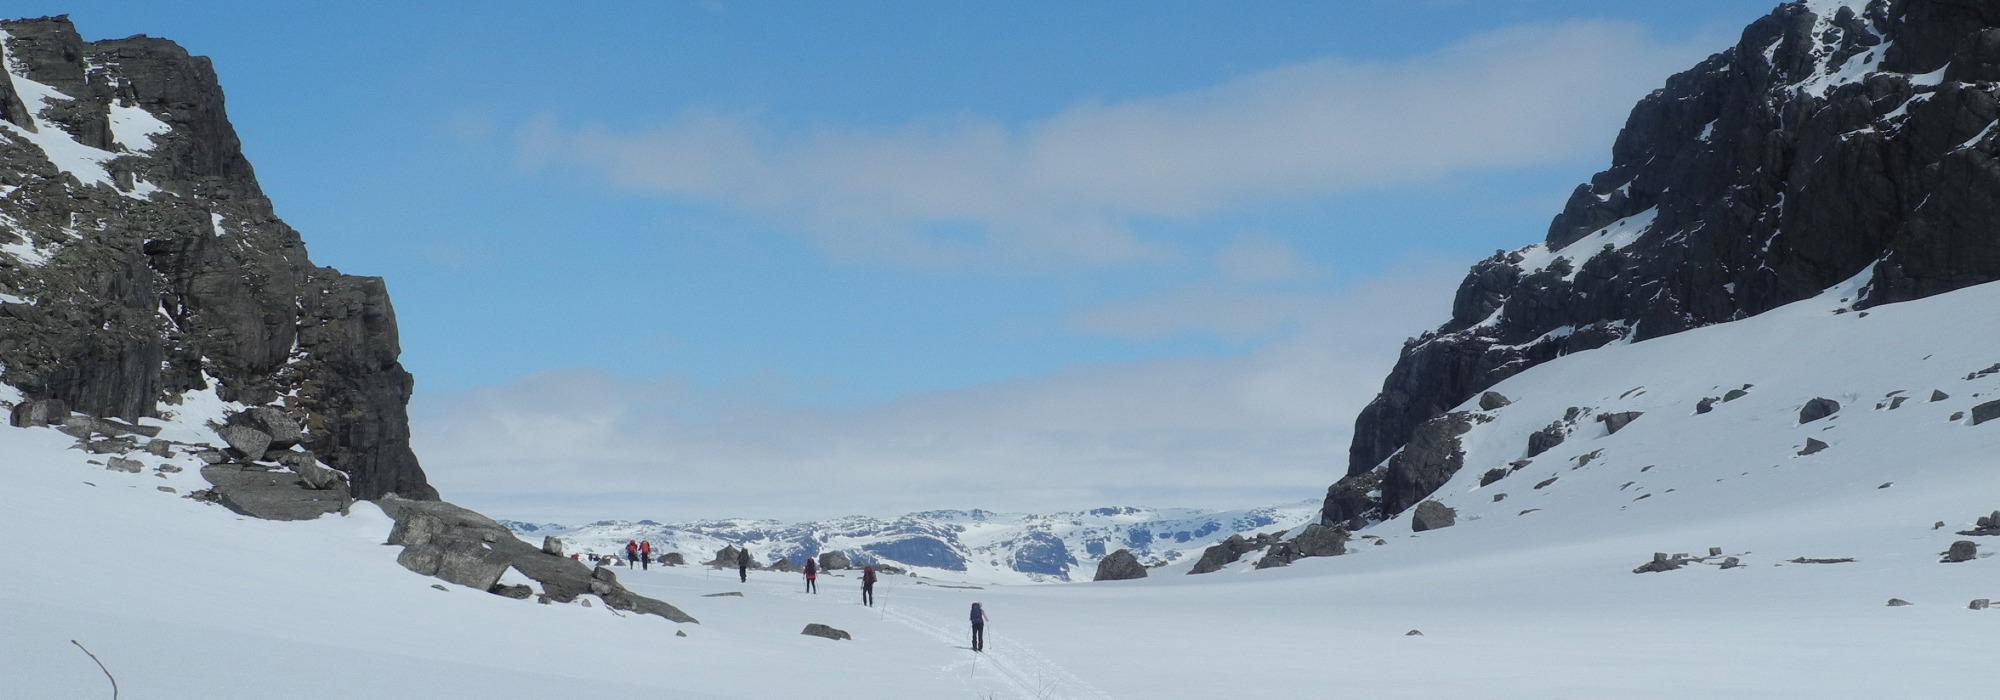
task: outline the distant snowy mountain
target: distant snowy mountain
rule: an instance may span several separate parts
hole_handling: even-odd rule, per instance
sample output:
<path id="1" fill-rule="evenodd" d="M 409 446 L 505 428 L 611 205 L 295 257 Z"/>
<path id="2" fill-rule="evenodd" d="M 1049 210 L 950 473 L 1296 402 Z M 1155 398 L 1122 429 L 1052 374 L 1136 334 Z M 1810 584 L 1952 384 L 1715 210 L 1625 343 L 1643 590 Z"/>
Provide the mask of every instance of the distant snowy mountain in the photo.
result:
<path id="1" fill-rule="evenodd" d="M 629 539 L 649 540 L 663 552 L 681 552 L 691 563 L 708 562 L 722 546 L 748 546 L 761 566 L 783 559 L 796 564 L 823 551 L 841 551 L 860 561 L 882 561 L 936 578 L 991 582 L 1035 582 L 1089 580 L 1099 558 L 1125 548 L 1149 566 L 1178 562 L 1227 537 L 1296 528 L 1317 518 L 1317 501 L 1235 511 L 1111 507 L 1047 514 L 1010 514 L 979 510 L 937 510 L 912 513 L 888 520 L 858 516 L 804 523 L 735 519 L 666 524 L 651 521 L 604 520 L 580 526 L 500 521 L 519 535 L 535 542 L 548 535 L 564 540 L 570 549 L 605 554 L 619 552 Z"/>

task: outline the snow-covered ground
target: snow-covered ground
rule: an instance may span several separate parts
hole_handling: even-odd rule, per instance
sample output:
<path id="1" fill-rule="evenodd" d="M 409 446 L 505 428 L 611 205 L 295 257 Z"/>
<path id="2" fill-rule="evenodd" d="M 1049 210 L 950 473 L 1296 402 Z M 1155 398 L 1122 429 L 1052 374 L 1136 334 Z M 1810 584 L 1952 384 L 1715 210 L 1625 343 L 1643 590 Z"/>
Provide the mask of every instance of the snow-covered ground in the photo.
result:
<path id="1" fill-rule="evenodd" d="M 110 697 L 103 674 L 70 640 L 82 641 L 117 675 L 124 698 L 547 698 L 629 690 L 674 697 L 968 697 L 1988 698 L 1994 694 L 1991 642 L 2000 631 L 2000 610 L 1968 611 L 1971 598 L 2000 598 L 2000 559 L 1941 564 L 1937 556 L 1978 516 L 2000 507 L 2000 420 L 1976 426 L 1950 416 L 2000 397 L 2000 373 L 1967 378 L 2000 361 L 2000 283 L 1921 301 L 1836 315 L 1840 292 L 1737 323 L 1572 356 L 1540 366 L 1495 388 L 1514 401 L 1466 436 L 1468 464 L 1439 495 L 1460 514 L 1457 526 L 1413 535 L 1403 517 L 1370 528 L 1385 544 L 1356 541 L 1353 554 L 1252 571 L 1249 559 L 1211 576 L 1181 576 L 1186 560 L 1134 582 L 968 587 L 886 576 L 876 609 L 862 608 L 849 574 L 828 575 L 818 596 L 804 595 L 795 575 L 757 572 L 746 586 L 727 573 L 685 568 L 619 573 L 631 589 L 679 605 L 703 622 L 687 626 L 575 605 L 544 606 L 436 584 L 400 569 L 383 541 L 390 522 L 371 506 L 305 524 L 252 521 L 154 488 L 199 489 L 194 468 L 164 477 L 104 471 L 55 431 L 0 429 L 0 528 L 17 542 L 0 573 L 12 586 L 0 609 L 0 697 Z M 1481 473 L 1521 458 L 1527 436 L 1574 407 L 1645 414 L 1614 435 L 1586 416 L 1569 440 L 1498 483 L 1479 488 Z M 1730 570 L 1700 563 L 1666 573 L 1632 574 L 1654 551 L 1703 553 L 1712 545 L 1747 564 Z M 988 654 L 966 650 L 964 610 L 978 600 L 993 614 Z M 1799 425 L 1799 406 L 1817 396 L 1841 401 L 1837 416 Z M 798 635 L 811 621 L 853 633 L 844 643 Z M 1747 384 L 1749 394 L 1696 415 L 1697 401 Z M 1854 557 L 1848 564 L 1791 564 L 1793 557 Z M 1831 445 L 1813 456 L 1796 456 L 1808 436 Z M 1975 537 L 1990 556 L 2000 539 Z"/>

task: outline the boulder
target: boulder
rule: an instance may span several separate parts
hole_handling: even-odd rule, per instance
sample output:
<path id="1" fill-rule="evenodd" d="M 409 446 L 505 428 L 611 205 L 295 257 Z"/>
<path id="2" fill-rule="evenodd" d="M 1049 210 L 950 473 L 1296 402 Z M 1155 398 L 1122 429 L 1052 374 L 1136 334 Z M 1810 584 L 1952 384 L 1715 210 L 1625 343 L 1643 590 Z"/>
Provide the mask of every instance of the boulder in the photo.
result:
<path id="1" fill-rule="evenodd" d="M 120 457 L 112 457 L 107 460 L 106 468 L 109 470 L 131 473 L 138 473 L 144 470 L 145 464 L 139 460 Z"/>
<path id="2" fill-rule="evenodd" d="M 1684 558 L 1669 557 L 1665 552 L 1657 552 L 1649 562 L 1638 567 L 1633 570 L 1634 574 L 1672 571 L 1683 567 L 1688 561 Z"/>
<path id="3" fill-rule="evenodd" d="M 209 449 L 198 451 L 193 453 L 196 458 L 207 464 L 221 464 L 228 461 L 228 457 L 222 451 Z"/>
<path id="4" fill-rule="evenodd" d="M 1291 543 L 1294 550 L 1300 557 L 1338 556 L 1346 554 L 1346 545 L 1351 535 L 1345 528 L 1331 527 L 1317 522 L 1306 526 Z"/>
<path id="5" fill-rule="evenodd" d="M 1479 481 L 1479 485 L 1483 487 L 1499 481 L 1510 473 L 1509 469 L 1495 468 L 1489 470 L 1482 475 Z"/>
<path id="6" fill-rule="evenodd" d="M 145 445 L 143 449 L 148 453 L 160 458 L 171 458 L 175 456 L 173 449 L 173 443 L 166 441 L 157 439 L 148 441 Z"/>
<path id="7" fill-rule="evenodd" d="M 1747 396 L 1747 391 L 1743 389 L 1732 389 L 1725 393 L 1722 398 L 1723 403 L 1730 402 Z"/>
<path id="8" fill-rule="evenodd" d="M 259 406 L 244 410 L 230 417 L 228 423 L 232 425 L 240 425 L 254 429 L 269 437 L 269 447 L 280 449 L 288 448 L 299 444 L 303 438 L 303 431 L 300 425 L 282 410 L 274 407 L 266 406 Z"/>
<path id="9" fill-rule="evenodd" d="M 683 566 L 687 564 L 684 555 L 679 552 L 669 552 L 664 554 L 659 555 L 656 562 L 665 566 Z"/>
<path id="10" fill-rule="evenodd" d="M 1599 414 L 1598 420 L 1604 423 L 1609 434 L 1615 434 L 1635 420 L 1643 415 L 1643 412 L 1631 411 L 1609 414 Z"/>
<path id="11" fill-rule="evenodd" d="M 1265 555 L 1254 564 L 1254 569 L 1263 569 L 1286 566 L 1300 558 L 1291 543 L 1278 543 L 1268 547 Z"/>
<path id="12" fill-rule="evenodd" d="M 1990 599 L 1985 599 L 1983 598 L 1971 600 L 1967 609 L 1974 610 L 1987 610 L 1990 606 Z"/>
<path id="13" fill-rule="evenodd" d="M 71 412 L 68 404 L 60 399 L 35 399 L 23 401 L 15 405 L 10 412 L 10 424 L 14 427 L 43 427 L 62 424 L 64 420 L 70 417 Z"/>
<path id="14" fill-rule="evenodd" d="M 541 551 L 547 554 L 560 557 L 565 556 L 563 544 L 561 540 L 553 536 L 545 536 L 543 543 L 541 547 Z"/>
<path id="15" fill-rule="evenodd" d="M 216 502 L 238 513 L 266 520 L 311 520 L 330 513 L 345 513 L 351 501 L 346 491 L 308 489 L 290 473 L 274 471 L 253 465 L 217 464 L 202 467 L 201 474 L 211 485 Z M 488 586 L 478 586 L 482 591 Z"/>
<path id="16" fill-rule="evenodd" d="M 228 446 L 240 457 L 251 460 L 260 459 L 267 451 L 271 443 L 271 436 L 255 428 L 239 424 L 237 425 L 225 425 L 218 432 Z"/>
<path id="17" fill-rule="evenodd" d="M 464 540 L 436 539 L 421 545 L 406 546 L 398 558 L 397 562 L 415 573 L 432 576 L 456 584 L 484 591 L 491 591 L 510 566 L 509 558 L 481 543 Z"/>
<path id="18" fill-rule="evenodd" d="M 1491 411 L 1510 405 L 1511 401 L 1503 395 L 1493 391 L 1487 391 L 1482 393 L 1479 399 L 1478 403 L 1480 410 Z"/>
<path id="19" fill-rule="evenodd" d="M 1539 455 L 1559 445 L 1567 438 L 1567 428 L 1562 422 L 1558 421 L 1547 426 L 1529 436 L 1526 456 L 1531 458 Z"/>
<path id="20" fill-rule="evenodd" d="M 789 559 L 781 557 L 775 560 L 767 567 L 769 570 L 783 572 L 793 572 L 798 570 L 798 566 L 792 563 Z"/>
<path id="21" fill-rule="evenodd" d="M 493 594 L 521 600 L 525 600 L 534 595 L 532 588 L 526 585 L 512 585 L 496 584 L 488 591 Z"/>
<path id="22" fill-rule="evenodd" d="M 85 451 L 94 454 L 122 454 L 132 452 L 137 448 L 135 442 L 129 438 L 106 438 L 102 439 L 91 440 L 84 444 Z"/>
<path id="23" fill-rule="evenodd" d="M 1424 633 L 1417 629 L 1412 629 L 1407 631 L 1404 636 L 1409 637 L 1419 637 L 1424 636 Z"/>
<path id="24" fill-rule="evenodd" d="M 739 550 L 733 546 L 726 546 L 718 550 L 714 559 L 706 564 L 711 567 L 732 569 L 737 567 L 737 557 Z"/>
<path id="25" fill-rule="evenodd" d="M 1147 570 L 1128 549 L 1120 549 L 1100 560 L 1092 581 L 1104 581 L 1127 580 L 1147 577 Z"/>
<path id="26" fill-rule="evenodd" d="M 1812 438 L 1808 438 L 1805 445 L 1797 454 L 1800 456 L 1807 456 L 1815 454 L 1828 448 L 1828 444 L 1822 441 Z"/>
<path id="27" fill-rule="evenodd" d="M 1812 399 L 1804 404 L 1800 410 L 1797 423 L 1803 424 L 1822 419 L 1835 414 L 1841 409 L 1841 403 L 1821 397 Z"/>
<path id="28" fill-rule="evenodd" d="M 1207 548 L 1189 572 L 1190 575 L 1210 573 L 1219 570 L 1228 564 L 1236 562 L 1252 548 L 1248 540 L 1239 535 L 1233 535 L 1222 542 Z"/>
<path id="29" fill-rule="evenodd" d="M 847 569 L 851 567 L 851 562 L 849 558 L 844 552 L 834 551 L 823 552 L 818 556 L 819 568 L 826 571 Z"/>
<path id="30" fill-rule="evenodd" d="M 851 636 L 848 632 L 819 623 L 812 623 L 805 626 L 802 635 L 820 637 L 831 640 L 851 640 Z"/>
<path id="31" fill-rule="evenodd" d="M 1887 601 L 1886 606 L 1889 607 L 1903 607 L 1913 605 L 1909 602 L 1899 598 L 1892 598 Z"/>
<path id="32" fill-rule="evenodd" d="M 321 464 L 311 452 L 285 452 L 277 461 L 298 475 L 302 483 L 308 488 L 322 490 L 345 486 L 345 482 L 339 473 Z"/>
<path id="33" fill-rule="evenodd" d="M 1985 422 L 2000 418 L 2000 400 L 1993 400 L 1974 406 L 1971 410 L 1971 425 L 1977 426 Z"/>
<path id="34" fill-rule="evenodd" d="M 1455 524 L 1456 511 L 1434 500 L 1426 500 L 1419 504 L 1415 509 L 1411 522 L 1412 532 L 1421 532 L 1449 527 Z"/>
<path id="35" fill-rule="evenodd" d="M 548 553 L 514 536 L 507 528 L 479 513 L 443 501 L 407 499 L 390 494 L 375 501 L 396 523 L 388 543 L 404 545 L 411 570 L 443 577 L 448 574 L 477 583 L 488 569 L 479 566 L 497 563 L 503 573 L 508 566 L 539 585 L 542 594 L 554 602 L 577 602 L 582 595 L 597 594 L 609 608 L 659 616 L 677 622 L 690 623 L 696 621 L 672 605 L 626 591 L 609 568 L 590 569 L 583 562 Z M 488 582 L 479 589 L 490 590 L 494 582 Z"/>
<path id="36" fill-rule="evenodd" d="M 1977 558 L 1977 544 L 1968 540 L 1961 540 L 1953 543 L 1942 556 L 1941 563 L 1957 563 L 1969 561 Z"/>
<path id="37" fill-rule="evenodd" d="M 1714 406 L 1719 400 L 1715 397 L 1706 397 L 1699 401 L 1695 409 L 1695 414 L 1705 414 L 1711 412 Z"/>

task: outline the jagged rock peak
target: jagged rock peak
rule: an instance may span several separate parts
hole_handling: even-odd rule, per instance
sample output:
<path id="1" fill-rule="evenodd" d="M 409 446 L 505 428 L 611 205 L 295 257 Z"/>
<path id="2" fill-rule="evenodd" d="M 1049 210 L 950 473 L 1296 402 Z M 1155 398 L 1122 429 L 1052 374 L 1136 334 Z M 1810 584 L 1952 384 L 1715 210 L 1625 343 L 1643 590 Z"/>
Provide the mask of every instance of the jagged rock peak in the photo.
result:
<path id="1" fill-rule="evenodd" d="M 1577 187 L 1538 245 L 1498 253 L 1474 266 L 1455 295 L 1451 318 L 1437 329 L 1407 342 L 1382 391 L 1357 417 L 1345 480 L 1365 481 L 1429 422 L 1510 376 L 1557 357 L 1618 342 L 1636 342 L 1757 314 L 1831 290 L 1855 308 L 1916 299 L 2000 278 L 2000 245 L 1989 225 L 2000 218 L 2000 85 L 2000 3 L 1959 0 L 1809 0 L 1786 3 L 1748 25 L 1737 43 L 1676 75 L 1636 105 L 1612 148 L 1611 166 Z M 1390 510 L 1353 498 L 1367 488 L 1330 488 L 1324 516 L 1329 523 L 1389 515 L 1417 501 L 1404 495 Z"/>
<path id="2" fill-rule="evenodd" d="M 353 496 L 372 499 L 391 492 L 414 498 L 436 497 L 409 446 L 406 407 L 413 380 L 402 367 L 394 313 L 382 279 L 346 275 L 311 263 L 298 233 L 277 217 L 243 154 L 211 62 L 163 39 L 142 36 L 85 42 L 65 16 L 0 22 L 0 200 L 0 379 L 33 399 L 60 399 L 82 414 L 133 419 L 171 412 L 189 392 L 209 391 L 244 408 L 277 404 L 301 419 L 307 450 L 351 475 Z"/>

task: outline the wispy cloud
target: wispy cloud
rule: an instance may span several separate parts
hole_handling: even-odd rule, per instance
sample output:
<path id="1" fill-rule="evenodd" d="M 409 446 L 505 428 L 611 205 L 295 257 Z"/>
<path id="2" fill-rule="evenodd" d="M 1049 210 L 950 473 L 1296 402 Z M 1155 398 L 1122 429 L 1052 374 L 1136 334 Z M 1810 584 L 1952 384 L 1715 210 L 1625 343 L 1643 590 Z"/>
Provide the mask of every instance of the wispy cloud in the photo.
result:
<path id="1" fill-rule="evenodd" d="M 751 387 L 704 388 L 682 377 L 638 382 L 590 371 L 549 373 L 510 385 L 456 394 L 419 396 L 412 410 L 418 451 L 447 498 L 489 509 L 495 516 L 540 519 L 738 516 L 805 517 L 949 507 L 1037 510 L 1123 503 L 1223 506 L 1281 502 L 1310 497 L 1341 472 L 1353 415 L 1379 385 L 1402 339 L 1441 318 L 1457 266 L 1430 265 L 1385 276 L 1314 306 L 1285 337 L 1242 357 L 1164 360 L 1075 369 L 1046 376 L 908 397 L 876 405 L 834 408 L 799 406 L 776 391 Z"/>
<path id="2" fill-rule="evenodd" d="M 1361 61 L 1335 57 L 1278 67 L 1198 90 L 1126 101 L 1081 103 L 1037 121 L 1016 125 L 974 115 L 916 120 L 886 130 L 825 125 L 801 131 L 776 128 L 757 115 L 696 108 L 647 129 L 625 130 L 539 118 L 517 130 L 515 146 L 530 167 L 582 167 L 632 191 L 722 207 L 774 221 L 843 257 L 929 267 L 979 263 L 1038 268 L 1111 265 L 1174 258 L 1180 251 L 1134 230 L 1143 220 L 1195 220 L 1264 202 L 1418 184 L 1462 173 L 1537 165 L 1602 154 L 1633 101 L 1703 52 L 1691 45 L 1660 41 L 1632 23 L 1575 22 L 1518 27 L 1482 34 L 1427 54 L 1396 61 Z"/>

